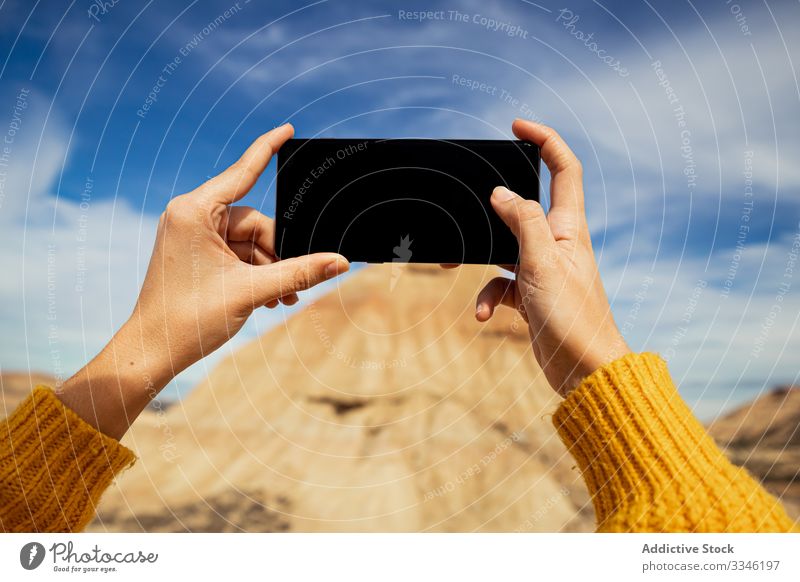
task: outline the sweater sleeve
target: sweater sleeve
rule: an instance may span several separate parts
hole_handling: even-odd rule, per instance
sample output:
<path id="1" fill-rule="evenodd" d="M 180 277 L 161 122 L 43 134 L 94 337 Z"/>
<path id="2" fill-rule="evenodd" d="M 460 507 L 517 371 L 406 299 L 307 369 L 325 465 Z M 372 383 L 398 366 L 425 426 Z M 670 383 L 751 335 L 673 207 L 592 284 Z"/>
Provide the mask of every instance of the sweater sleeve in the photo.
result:
<path id="1" fill-rule="evenodd" d="M 29 397 L 15 409 L 7 419 L 0 421 L 0 532 L 70 532 L 82 530 L 92 518 L 101 495 L 119 472 L 133 464 L 135 457 L 131 451 L 112 438 L 102 434 L 61 403 L 53 391 L 44 387 L 37 387 Z"/>
<path id="2" fill-rule="evenodd" d="M 783 532 L 793 530 L 794 525 L 777 499 L 769 494 L 746 471 L 731 464 L 691 412 L 676 390 L 665 362 L 653 353 L 627 355 L 594 372 L 561 403 L 552 420 L 562 440 L 576 460 L 593 500 L 599 532 Z"/>

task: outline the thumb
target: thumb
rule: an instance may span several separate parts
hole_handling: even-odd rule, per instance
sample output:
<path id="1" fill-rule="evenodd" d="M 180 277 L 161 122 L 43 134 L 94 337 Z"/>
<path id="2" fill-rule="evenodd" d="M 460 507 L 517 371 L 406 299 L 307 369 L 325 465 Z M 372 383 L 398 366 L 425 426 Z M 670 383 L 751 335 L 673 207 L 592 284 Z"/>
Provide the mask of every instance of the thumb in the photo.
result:
<path id="1" fill-rule="evenodd" d="M 546 247 L 552 244 L 555 240 L 550 229 L 547 217 L 542 207 L 537 201 L 525 199 L 505 187 L 499 186 L 492 191 L 491 203 L 497 214 L 510 229 L 518 240 L 520 247 L 520 255 L 524 256 L 536 247 Z"/>
<path id="2" fill-rule="evenodd" d="M 317 253 L 309 255 L 283 260 L 267 265 L 252 267 L 252 276 L 254 284 L 253 296 L 254 304 L 264 304 L 282 297 L 301 291 L 306 290 L 349 270 L 349 263 L 345 257 L 335 253 Z"/>

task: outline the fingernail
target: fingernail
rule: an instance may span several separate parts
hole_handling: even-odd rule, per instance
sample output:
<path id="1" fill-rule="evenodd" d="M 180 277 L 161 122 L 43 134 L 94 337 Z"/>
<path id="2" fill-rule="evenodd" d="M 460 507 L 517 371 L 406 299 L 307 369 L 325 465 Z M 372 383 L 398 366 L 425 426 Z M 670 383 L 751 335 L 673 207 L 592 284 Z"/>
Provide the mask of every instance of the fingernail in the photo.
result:
<path id="1" fill-rule="evenodd" d="M 337 259 L 328 264 L 325 269 L 325 276 L 329 279 L 334 277 L 349 270 L 349 263 L 343 260 Z"/>
<path id="2" fill-rule="evenodd" d="M 478 304 L 476 307 L 476 316 L 480 316 L 485 307 L 484 304 Z"/>
<path id="3" fill-rule="evenodd" d="M 511 191 L 503 186 L 499 186 L 494 189 L 493 193 L 497 200 L 504 202 L 511 200 L 516 195 Z"/>

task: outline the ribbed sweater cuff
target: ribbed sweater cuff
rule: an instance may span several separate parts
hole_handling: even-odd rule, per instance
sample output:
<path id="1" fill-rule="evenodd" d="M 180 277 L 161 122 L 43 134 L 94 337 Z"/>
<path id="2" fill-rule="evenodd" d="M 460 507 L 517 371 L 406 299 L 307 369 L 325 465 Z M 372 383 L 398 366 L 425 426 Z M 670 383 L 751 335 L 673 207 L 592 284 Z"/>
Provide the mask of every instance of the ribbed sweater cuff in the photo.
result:
<path id="1" fill-rule="evenodd" d="M 562 402 L 554 415 L 553 422 L 561 438 L 577 461 L 593 500 L 600 530 L 726 531 L 734 528 L 747 531 L 788 529 L 791 525 L 778 501 L 770 496 L 743 470 L 731 465 L 678 394 L 665 363 L 656 353 L 626 355 L 594 372 Z"/>
<path id="2" fill-rule="evenodd" d="M 15 508 L 3 512 L 0 529 L 7 531 L 79 531 L 92 519 L 101 495 L 119 472 L 133 464 L 136 455 L 117 441 L 101 433 L 87 423 L 59 400 L 53 391 L 45 387 L 38 387 L 0 426 L 0 477 L 2 505 Z"/>

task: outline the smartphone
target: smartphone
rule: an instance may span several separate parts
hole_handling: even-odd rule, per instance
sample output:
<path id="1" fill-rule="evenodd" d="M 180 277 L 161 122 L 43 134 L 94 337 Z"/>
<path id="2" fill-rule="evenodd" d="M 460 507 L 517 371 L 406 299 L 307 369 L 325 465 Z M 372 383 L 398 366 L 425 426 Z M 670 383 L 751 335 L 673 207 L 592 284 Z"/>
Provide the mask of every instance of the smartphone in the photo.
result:
<path id="1" fill-rule="evenodd" d="M 276 254 L 283 259 L 318 252 L 337 252 L 352 262 L 384 263 L 389 262 L 516 265 L 519 252 L 517 240 L 491 207 L 490 198 L 493 188 L 502 185 L 531 200 L 539 200 L 540 151 L 536 145 L 522 141 L 409 139 L 290 139 L 280 149 L 278 155 L 276 199 Z"/>

